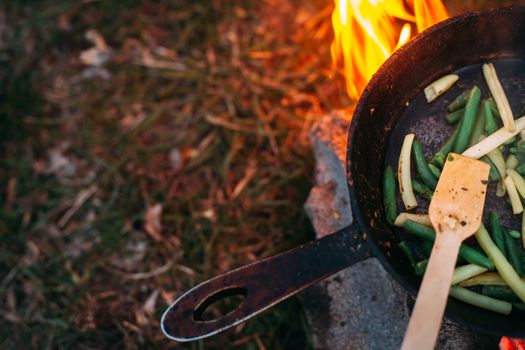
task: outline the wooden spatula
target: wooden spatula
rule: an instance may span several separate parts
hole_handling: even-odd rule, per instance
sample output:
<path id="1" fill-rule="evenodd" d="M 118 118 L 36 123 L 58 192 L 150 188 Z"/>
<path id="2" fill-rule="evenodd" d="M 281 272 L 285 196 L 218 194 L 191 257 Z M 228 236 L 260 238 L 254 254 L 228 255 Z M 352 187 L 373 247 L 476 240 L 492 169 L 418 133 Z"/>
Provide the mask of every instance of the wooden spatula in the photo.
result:
<path id="1" fill-rule="evenodd" d="M 436 232 L 436 238 L 427 267 L 402 346 L 402 350 L 413 350 L 434 349 L 444 312 L 454 269 L 461 242 L 468 237 L 474 234 L 479 227 L 481 222 L 490 166 L 486 163 L 459 155 L 451 153 L 448 157 L 434 193 L 429 209 L 430 220 Z"/>

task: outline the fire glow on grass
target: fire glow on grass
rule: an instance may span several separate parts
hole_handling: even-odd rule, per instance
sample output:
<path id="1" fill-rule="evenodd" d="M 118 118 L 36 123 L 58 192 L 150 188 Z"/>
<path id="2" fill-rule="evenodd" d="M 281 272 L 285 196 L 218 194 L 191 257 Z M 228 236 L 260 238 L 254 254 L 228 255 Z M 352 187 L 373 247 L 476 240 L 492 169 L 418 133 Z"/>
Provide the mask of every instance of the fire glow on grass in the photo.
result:
<path id="1" fill-rule="evenodd" d="M 335 0 L 335 7 L 331 17 L 334 31 L 334 40 L 331 47 L 332 58 L 335 66 L 342 68 L 345 76 L 347 92 L 350 98 L 357 100 L 368 81 L 386 59 L 399 47 L 405 43 L 416 34 L 436 23 L 448 19 L 448 13 L 441 0 Z"/>

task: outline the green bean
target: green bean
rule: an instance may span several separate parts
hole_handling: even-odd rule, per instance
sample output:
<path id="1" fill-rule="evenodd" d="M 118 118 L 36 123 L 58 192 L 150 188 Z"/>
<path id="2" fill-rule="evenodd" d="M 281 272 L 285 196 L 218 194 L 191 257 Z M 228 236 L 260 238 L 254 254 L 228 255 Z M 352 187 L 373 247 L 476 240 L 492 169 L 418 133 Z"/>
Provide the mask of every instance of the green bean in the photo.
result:
<path id="1" fill-rule="evenodd" d="M 525 176 L 525 164 L 521 164 L 523 165 L 520 165 L 515 169 L 519 174 L 523 176 L 524 174 Z"/>
<path id="2" fill-rule="evenodd" d="M 519 303 L 513 303 L 513 307 L 517 310 L 522 311 L 520 312 L 525 312 L 525 303 L 521 302 L 517 302 Z"/>
<path id="3" fill-rule="evenodd" d="M 443 167 L 444 164 L 447 156 L 449 152 L 451 152 L 454 146 L 457 136 L 457 135 L 461 126 L 462 122 L 461 120 L 458 126 L 454 131 L 447 141 L 445 142 L 434 156 L 430 162 L 432 164 L 439 167 Z"/>
<path id="4" fill-rule="evenodd" d="M 432 243 L 428 241 L 424 240 L 422 243 L 422 247 L 423 253 L 426 257 L 430 257 L 433 247 L 433 243 Z"/>
<path id="5" fill-rule="evenodd" d="M 404 222 L 407 220 L 411 220 L 415 222 L 423 224 L 428 226 L 432 226 L 432 225 L 429 218 L 427 214 L 416 214 L 405 212 L 401 212 L 397 217 L 394 222 L 394 226 L 402 227 Z"/>
<path id="6" fill-rule="evenodd" d="M 491 110 L 493 114 L 496 118 L 501 118 L 501 116 L 496 103 L 494 99 L 492 97 L 486 100 L 490 101 L 489 102 L 491 109 Z"/>
<path id="7" fill-rule="evenodd" d="M 443 167 L 446 160 L 446 157 L 450 151 L 449 151 L 445 154 L 446 153 L 437 152 L 431 160 L 431 164 L 433 164 L 439 167 Z"/>
<path id="8" fill-rule="evenodd" d="M 485 295 L 499 299 L 513 302 L 517 302 L 521 301 L 517 295 L 509 288 L 505 286 L 492 286 L 488 285 L 482 287 L 481 294 Z"/>
<path id="9" fill-rule="evenodd" d="M 517 166 L 519 166 L 519 165 L 524 163 L 525 161 L 525 153 L 519 153 L 514 156 L 518 159 L 518 163 Z"/>
<path id="10" fill-rule="evenodd" d="M 458 110 L 462 108 L 466 105 L 471 88 L 463 92 L 455 98 L 455 99 L 452 103 L 451 102 L 447 108 L 448 112 L 453 112 Z"/>
<path id="11" fill-rule="evenodd" d="M 509 169 L 514 169 L 518 166 L 519 162 L 518 158 L 514 155 L 512 154 L 508 156 L 505 162 L 506 168 Z"/>
<path id="12" fill-rule="evenodd" d="M 412 186 L 414 191 L 421 196 L 431 202 L 433 194 L 433 191 L 428 188 L 415 179 L 412 179 Z"/>
<path id="13" fill-rule="evenodd" d="M 438 180 L 441 175 L 441 170 L 433 164 L 429 163 L 428 166 L 428 167 L 434 176 L 435 176 Z"/>
<path id="14" fill-rule="evenodd" d="M 513 239 L 510 235 L 506 229 L 503 233 L 508 259 L 509 261 L 518 275 L 521 276 L 524 274 L 521 259 L 520 253 Z"/>
<path id="15" fill-rule="evenodd" d="M 525 281 L 521 280 L 519 276 L 512 266 L 497 247 L 492 240 L 482 222 L 475 234 L 476 239 L 483 250 L 491 259 L 502 278 L 522 301 L 525 301 Z"/>
<path id="16" fill-rule="evenodd" d="M 487 156 L 498 171 L 502 179 L 506 176 L 506 169 L 505 160 L 503 157 L 502 152 L 497 149 L 493 149 L 492 151 L 488 152 Z"/>
<path id="17" fill-rule="evenodd" d="M 511 168 L 507 168 L 507 174 L 511 177 L 515 187 L 517 191 L 520 195 L 521 197 L 525 197 L 525 180 L 521 175 Z M 510 232 L 513 238 L 518 238 L 522 235 L 519 233 L 517 233 L 518 237 L 514 237 L 516 231 L 512 232 Z"/>
<path id="18" fill-rule="evenodd" d="M 494 165 L 491 163 L 489 175 L 489 181 L 493 182 L 501 180 L 501 176 Z"/>
<path id="19" fill-rule="evenodd" d="M 504 256 L 507 256 L 506 252 L 504 236 L 503 235 L 503 229 L 499 220 L 499 218 L 497 214 L 491 211 L 489 214 L 489 221 L 493 238 L 496 245 L 501 252 Z"/>
<path id="20" fill-rule="evenodd" d="M 521 227 L 521 237 L 522 245 L 525 249 L 525 214 L 522 214 Z M 522 266 L 524 266 L 525 268 L 525 253 L 523 253 L 521 254 L 522 260 Z"/>
<path id="21" fill-rule="evenodd" d="M 491 106 L 491 102 L 488 100 L 484 100 L 483 103 L 483 108 L 485 120 L 485 130 L 488 134 L 492 134 L 493 133 L 499 129 L 493 114 Z"/>
<path id="22" fill-rule="evenodd" d="M 447 114 L 445 118 L 449 124 L 454 124 L 459 121 L 463 116 L 465 109 L 463 108 L 461 109 L 460 109 L 451 113 Z"/>
<path id="23" fill-rule="evenodd" d="M 386 215 L 387 222 L 392 225 L 397 217 L 396 194 L 396 190 L 395 177 L 394 172 L 391 166 L 386 166 L 383 177 L 383 198 Z"/>
<path id="24" fill-rule="evenodd" d="M 492 311 L 506 315 L 510 314 L 512 310 L 512 304 L 508 302 L 489 297 L 458 286 L 452 286 L 450 289 L 450 295 L 455 298 L 469 304 Z"/>
<path id="25" fill-rule="evenodd" d="M 508 232 L 510 236 L 514 239 L 518 239 L 521 238 L 521 233 L 515 230 L 509 230 Z"/>
<path id="26" fill-rule="evenodd" d="M 401 149 L 400 154 L 398 161 L 398 179 L 401 197 L 403 203 L 406 210 L 412 209 L 418 206 L 418 204 L 414 194 L 412 186 L 411 163 L 411 156 L 412 144 L 415 137 L 415 133 L 410 133 L 405 135 Z"/>
<path id="27" fill-rule="evenodd" d="M 408 243 L 405 241 L 403 241 L 398 245 L 401 250 L 408 259 L 413 267 L 414 265 L 415 267 L 416 262 L 414 254 Z"/>
<path id="28" fill-rule="evenodd" d="M 454 271 L 451 283 L 451 285 L 456 285 L 475 276 L 477 276 L 487 271 L 486 267 L 482 267 L 474 264 L 464 264 L 466 265 L 461 265 L 455 268 Z"/>
<path id="29" fill-rule="evenodd" d="M 467 148 L 472 132 L 476 117 L 478 112 L 481 94 L 480 90 L 475 86 L 471 91 L 466 105 L 465 107 L 465 111 L 453 149 L 455 153 L 462 153 Z"/>
<path id="30" fill-rule="evenodd" d="M 407 230 L 410 233 L 427 241 L 431 243 L 434 243 L 435 237 L 435 231 L 431 228 L 408 220 L 403 224 L 403 228 Z"/>
<path id="31" fill-rule="evenodd" d="M 479 108 L 478 111 L 471 134 L 469 139 L 469 143 L 468 145 L 469 147 L 477 143 L 484 130 L 485 124 L 485 119 L 483 109 Z"/>
<path id="32" fill-rule="evenodd" d="M 415 269 L 415 273 L 420 276 L 423 276 L 425 272 L 429 261 L 428 259 L 424 259 L 415 264 L 414 269 Z"/>
<path id="33" fill-rule="evenodd" d="M 486 156 L 485 156 L 481 158 L 481 160 L 490 165 L 489 180 L 490 182 L 499 181 L 501 178 L 501 176 L 499 172 L 492 161 Z"/>
<path id="34" fill-rule="evenodd" d="M 467 245 L 462 244 L 459 251 L 459 255 L 469 262 L 477 265 L 485 267 L 490 270 L 494 270 L 494 265 L 490 259 L 485 255 L 476 249 Z M 409 220 L 404 223 L 403 227 L 405 230 L 414 235 L 433 243 L 435 239 L 435 231 L 431 228 L 415 223 Z"/>
<path id="35" fill-rule="evenodd" d="M 426 186 L 433 190 L 434 190 L 437 184 L 437 180 L 432 173 L 427 164 L 424 155 L 422 147 L 420 143 L 417 139 L 414 139 L 412 146 L 412 150 L 413 156 L 415 160 L 416 165 L 416 169 L 419 175 Z"/>
<path id="36" fill-rule="evenodd" d="M 512 146 L 514 147 L 510 147 L 509 150 L 510 153 L 516 155 L 523 154 L 525 151 L 517 148 L 518 147 Z M 500 146 L 500 148 L 503 147 L 504 150 L 504 146 L 503 146 L 504 145 Z"/>
<path id="37" fill-rule="evenodd" d="M 495 285 L 506 286 L 506 283 L 497 272 L 486 272 L 484 273 L 473 277 L 467 280 L 460 283 L 460 287 L 471 287 L 481 285 Z"/>

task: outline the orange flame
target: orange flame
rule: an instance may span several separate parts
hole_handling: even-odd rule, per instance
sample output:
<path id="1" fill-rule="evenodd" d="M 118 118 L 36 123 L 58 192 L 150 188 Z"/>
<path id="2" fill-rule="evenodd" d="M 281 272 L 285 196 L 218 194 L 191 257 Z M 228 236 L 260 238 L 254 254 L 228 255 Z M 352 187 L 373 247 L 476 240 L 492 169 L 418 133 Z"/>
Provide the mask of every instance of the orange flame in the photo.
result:
<path id="1" fill-rule="evenodd" d="M 448 18 L 448 14 L 441 0 L 335 0 L 335 7 L 331 17 L 334 31 L 334 40 L 331 47 L 332 57 L 335 67 L 342 67 L 345 76 L 347 92 L 350 98 L 357 99 L 369 80 L 385 60 L 398 48 L 411 38 L 413 28 L 420 32 L 432 25 Z"/>

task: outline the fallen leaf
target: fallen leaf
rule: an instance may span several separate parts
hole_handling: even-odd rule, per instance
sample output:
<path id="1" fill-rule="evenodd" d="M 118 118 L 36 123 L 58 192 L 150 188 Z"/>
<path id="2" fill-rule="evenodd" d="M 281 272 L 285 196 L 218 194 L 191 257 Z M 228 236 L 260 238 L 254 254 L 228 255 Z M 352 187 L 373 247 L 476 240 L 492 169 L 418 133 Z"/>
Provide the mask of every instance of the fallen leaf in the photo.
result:
<path id="1" fill-rule="evenodd" d="M 60 228 L 64 228 L 65 226 L 71 218 L 86 202 L 98 189 L 97 185 L 93 184 L 87 189 L 83 190 L 79 192 L 73 204 L 59 221 L 57 226 Z"/>
<path id="2" fill-rule="evenodd" d="M 161 296 L 165 303 L 169 305 L 173 303 L 175 299 L 175 292 L 163 290 L 162 288 L 161 292 Z"/>
<path id="3" fill-rule="evenodd" d="M 145 315 L 143 310 L 139 309 L 137 310 L 135 310 L 135 319 L 137 324 L 142 327 L 147 325 L 149 322 L 146 315 Z"/>
<path id="4" fill-rule="evenodd" d="M 155 289 L 150 295 L 147 299 L 145 303 L 144 302 L 143 310 L 146 315 L 152 315 L 155 310 L 156 303 L 159 295 L 159 289 Z"/>
<path id="5" fill-rule="evenodd" d="M 28 240 L 26 244 L 27 250 L 23 260 L 25 265 L 29 266 L 37 262 L 40 253 L 40 249 L 38 247 L 33 241 L 29 240 Z"/>
<path id="6" fill-rule="evenodd" d="M 162 228 L 161 223 L 162 205 L 159 203 L 153 206 L 149 206 L 146 211 L 145 217 L 144 230 L 157 242 L 162 240 L 161 232 Z"/>
<path id="7" fill-rule="evenodd" d="M 148 325 L 150 322 L 148 316 L 150 316 L 154 313 L 156 304 L 160 291 L 159 289 L 155 289 L 148 297 L 145 302 L 142 308 L 135 311 L 135 317 L 138 325 L 143 326 Z"/>
<path id="8" fill-rule="evenodd" d="M 121 126 L 123 127 L 125 131 L 129 132 L 133 130 L 145 120 L 147 116 L 144 110 L 144 108 L 141 103 L 136 103 L 131 106 L 133 107 L 126 110 L 124 116 L 120 121 Z"/>
<path id="9" fill-rule="evenodd" d="M 254 176 L 256 174 L 257 170 L 256 162 L 253 160 L 251 160 L 248 165 L 247 169 L 246 169 L 244 177 L 238 182 L 233 191 L 231 197 L 233 199 L 237 198 L 238 196 L 242 191 L 248 184 Z"/>
<path id="10" fill-rule="evenodd" d="M 142 334 L 142 332 L 140 328 L 128 321 L 124 320 L 122 323 L 123 327 L 138 334 Z"/>
<path id="11" fill-rule="evenodd" d="M 64 155 L 62 147 L 56 147 L 58 148 L 51 149 L 48 153 L 49 158 L 48 165 L 47 169 L 45 169 L 45 174 L 51 175 L 55 175 L 59 177 L 69 177 L 73 176 L 76 172 L 76 165 L 74 161 Z"/>
<path id="12" fill-rule="evenodd" d="M 171 166 L 174 171 L 178 171 L 182 168 L 183 164 L 183 156 L 179 149 L 174 149 L 170 150 L 169 157 L 169 161 Z"/>
<path id="13" fill-rule="evenodd" d="M 81 62 L 86 65 L 99 67 L 106 63 L 110 58 L 112 54 L 108 51 L 102 51 L 94 47 L 90 48 L 81 52 L 79 57 Z"/>
<path id="14" fill-rule="evenodd" d="M 81 52 L 79 58 L 82 63 L 89 66 L 101 67 L 103 65 L 111 58 L 112 54 L 112 50 L 106 43 L 103 37 L 98 31 L 91 29 L 86 32 L 85 36 L 87 40 L 91 42 L 94 46 L 88 49 Z"/>
<path id="15" fill-rule="evenodd" d="M 110 72 L 106 69 L 101 67 L 93 66 L 91 66 L 83 70 L 80 76 L 82 79 L 87 80 L 98 78 L 105 80 L 110 80 L 111 76 Z"/>
<path id="16" fill-rule="evenodd" d="M 105 41 L 103 37 L 97 30 L 91 29 L 85 33 L 85 38 L 93 44 L 97 49 L 102 50 L 109 50 L 109 48 Z"/>
<path id="17" fill-rule="evenodd" d="M 209 220 L 214 221 L 216 220 L 216 216 L 215 211 L 211 208 L 205 210 L 201 213 L 202 217 L 203 217 Z"/>
<path id="18" fill-rule="evenodd" d="M 15 323 L 18 323 L 22 321 L 21 317 L 18 313 L 16 307 L 16 296 L 13 288 L 12 287 L 8 289 L 6 299 L 6 303 L 5 305 L 8 309 L 3 312 L 3 318 L 7 321 Z"/>

